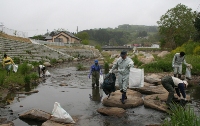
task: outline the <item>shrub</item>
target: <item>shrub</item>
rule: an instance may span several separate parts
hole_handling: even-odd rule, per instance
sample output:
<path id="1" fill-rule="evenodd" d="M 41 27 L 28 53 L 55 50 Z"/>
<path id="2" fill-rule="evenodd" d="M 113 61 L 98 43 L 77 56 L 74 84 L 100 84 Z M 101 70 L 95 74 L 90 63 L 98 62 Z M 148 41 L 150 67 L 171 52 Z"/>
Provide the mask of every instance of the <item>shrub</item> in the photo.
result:
<path id="1" fill-rule="evenodd" d="M 199 46 L 195 47 L 195 48 L 193 52 L 193 54 L 200 55 L 200 46 Z"/>
<path id="2" fill-rule="evenodd" d="M 172 107 L 170 107 L 171 111 L 170 118 L 170 120 L 165 120 L 163 126 L 200 126 L 200 117 L 196 115 L 194 111 L 190 106 L 186 107 L 182 107 L 181 105 L 176 104 Z"/>
<path id="3" fill-rule="evenodd" d="M 0 85 L 1 87 L 4 83 L 5 79 L 5 72 L 1 72 L 0 75 Z"/>
<path id="4" fill-rule="evenodd" d="M 32 80 L 36 81 L 39 77 L 37 73 L 33 72 L 35 73 L 30 74 L 31 80 Z"/>
<path id="5" fill-rule="evenodd" d="M 86 68 L 82 65 L 84 64 L 78 64 L 76 67 L 78 71 L 85 70 Z"/>
<path id="6" fill-rule="evenodd" d="M 51 59 L 50 62 L 52 64 L 56 64 L 57 60 L 54 58 L 55 59 Z"/>
<path id="7" fill-rule="evenodd" d="M 28 75 L 26 74 L 30 73 L 31 67 L 26 64 L 28 63 L 23 63 L 23 64 L 19 66 L 19 71 L 20 71 L 22 75 Z"/>
<path id="8" fill-rule="evenodd" d="M 138 66 L 138 67 L 142 65 L 143 64 L 140 60 L 139 62 L 138 58 L 136 54 L 132 59 L 134 63 L 134 66 Z"/>
<path id="9" fill-rule="evenodd" d="M 104 65 L 104 72 L 106 75 L 109 71 L 109 63 L 105 62 Z"/>
<path id="10" fill-rule="evenodd" d="M 29 75 L 25 75 L 24 78 L 25 85 L 26 84 L 30 84 L 31 78 Z"/>

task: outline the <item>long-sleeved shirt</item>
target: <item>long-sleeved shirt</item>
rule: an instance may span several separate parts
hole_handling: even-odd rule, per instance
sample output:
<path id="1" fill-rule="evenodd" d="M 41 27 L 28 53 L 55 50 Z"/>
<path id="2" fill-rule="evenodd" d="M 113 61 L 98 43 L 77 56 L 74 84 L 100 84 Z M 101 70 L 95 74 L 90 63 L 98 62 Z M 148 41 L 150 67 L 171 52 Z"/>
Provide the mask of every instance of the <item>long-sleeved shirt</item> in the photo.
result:
<path id="1" fill-rule="evenodd" d="M 119 59 L 113 64 L 112 70 L 117 69 L 119 70 L 117 71 L 121 74 L 125 74 L 123 75 L 129 74 L 130 70 L 130 68 L 134 66 L 134 64 L 132 60 L 133 59 L 131 59 L 128 57 L 125 58 L 127 59 L 124 59 L 120 57 L 121 58 L 117 58 Z"/>
<path id="2" fill-rule="evenodd" d="M 172 76 L 172 79 L 176 88 L 175 87 L 176 92 L 179 97 L 181 96 L 180 93 L 181 91 L 181 93 L 183 97 L 183 98 L 187 98 L 186 97 L 185 89 L 184 82 L 178 78 Z"/>
<path id="3" fill-rule="evenodd" d="M 173 58 L 172 62 L 172 66 L 174 66 L 178 65 L 178 66 L 182 64 L 183 62 L 186 66 L 187 64 L 185 58 L 185 56 L 180 57 L 180 53 L 176 53 Z"/>
<path id="4" fill-rule="evenodd" d="M 7 58 L 3 58 L 3 64 L 2 62 L 3 66 L 11 64 L 14 64 L 13 60 L 9 57 L 5 57 Z"/>
<path id="5" fill-rule="evenodd" d="M 102 73 L 101 68 L 101 66 L 97 64 L 98 65 L 93 64 L 90 69 L 90 74 L 88 75 L 91 75 L 93 71 L 97 71 L 101 74 Z"/>

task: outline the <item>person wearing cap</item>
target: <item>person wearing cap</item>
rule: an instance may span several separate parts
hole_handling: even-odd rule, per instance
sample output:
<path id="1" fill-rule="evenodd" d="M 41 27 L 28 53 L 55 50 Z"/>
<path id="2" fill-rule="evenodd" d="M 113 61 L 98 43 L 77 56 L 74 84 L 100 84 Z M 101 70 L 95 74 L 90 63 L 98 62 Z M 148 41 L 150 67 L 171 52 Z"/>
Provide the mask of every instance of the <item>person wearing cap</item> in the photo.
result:
<path id="1" fill-rule="evenodd" d="M 187 67 L 191 65 L 187 63 L 186 62 L 185 57 L 185 53 L 183 52 L 179 52 L 181 53 L 176 53 L 173 58 L 172 62 L 172 66 L 174 71 L 174 77 L 177 77 L 177 73 L 178 74 L 178 78 L 180 78 L 181 80 L 182 70 L 182 63 L 184 63 Z"/>
<path id="2" fill-rule="evenodd" d="M 125 104 L 125 101 L 123 100 L 127 99 L 126 93 L 127 91 L 127 87 L 129 82 L 129 78 L 130 68 L 134 66 L 134 64 L 131 58 L 127 57 L 127 51 L 123 51 L 125 50 L 121 51 L 120 57 L 117 60 L 113 65 L 113 66 L 109 72 L 109 73 L 113 73 L 113 70 L 116 69 L 117 69 L 118 73 L 118 80 L 120 91 L 122 94 L 122 96 L 120 100 L 121 100 L 122 104 Z"/>
<path id="3" fill-rule="evenodd" d="M 90 72 L 88 76 L 89 80 L 91 75 L 92 75 L 92 88 L 96 87 L 95 86 L 95 83 L 98 88 L 99 86 L 99 78 L 101 74 L 102 76 L 102 72 L 101 67 L 98 63 L 98 60 L 94 60 L 94 64 L 90 67 Z"/>
<path id="4" fill-rule="evenodd" d="M 176 93 L 179 97 L 180 99 L 184 99 L 185 101 L 187 100 L 186 97 L 185 89 L 188 85 L 188 82 L 186 80 L 182 80 L 178 78 L 171 76 L 166 76 L 162 78 L 161 77 L 161 82 L 164 88 L 169 92 L 168 97 L 166 103 L 168 105 L 170 105 L 173 99 L 174 100 L 179 98 L 175 98 L 174 93 L 174 87 L 176 92 Z"/>
<path id="5" fill-rule="evenodd" d="M 7 75 L 10 75 L 10 70 L 13 64 L 14 65 L 15 64 L 11 58 L 6 55 L 8 54 L 4 54 L 3 63 L 2 61 L 3 67 L 4 68 L 5 68 L 7 72 Z"/>

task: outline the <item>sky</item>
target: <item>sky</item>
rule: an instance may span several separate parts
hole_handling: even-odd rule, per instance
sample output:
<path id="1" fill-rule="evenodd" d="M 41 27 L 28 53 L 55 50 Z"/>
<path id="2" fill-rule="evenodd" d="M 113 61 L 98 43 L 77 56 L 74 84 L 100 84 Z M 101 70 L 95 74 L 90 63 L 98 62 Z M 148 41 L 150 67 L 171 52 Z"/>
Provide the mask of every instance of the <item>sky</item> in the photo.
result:
<path id="1" fill-rule="evenodd" d="M 168 9 L 174 8 L 179 3 L 183 4 L 190 8 L 194 11 L 200 11 L 200 0 L 0 0 L 0 24 L 7 28 L 19 31 L 26 32 L 29 37 L 36 35 L 45 34 L 48 29 L 49 33 L 55 29 L 64 29 L 70 32 L 77 32 L 77 26 L 79 31 L 87 30 L 97 28 L 115 28 L 121 25 L 125 24 L 134 25 L 138 25 L 157 26 L 156 22 L 160 20 L 160 17 L 166 13 Z"/>

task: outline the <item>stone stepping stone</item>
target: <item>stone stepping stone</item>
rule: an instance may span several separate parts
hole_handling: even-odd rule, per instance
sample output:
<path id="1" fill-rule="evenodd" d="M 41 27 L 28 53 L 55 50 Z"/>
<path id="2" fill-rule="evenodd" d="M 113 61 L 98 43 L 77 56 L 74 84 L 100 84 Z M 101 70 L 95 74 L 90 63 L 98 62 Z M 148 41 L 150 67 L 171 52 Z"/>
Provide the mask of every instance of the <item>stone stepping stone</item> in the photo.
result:
<path id="1" fill-rule="evenodd" d="M 159 110 L 165 112 L 169 111 L 167 108 L 165 101 L 166 101 L 168 97 L 168 93 L 164 93 L 166 94 L 158 94 L 148 95 L 144 97 L 144 106 L 150 108 L 157 110 Z M 190 100 L 191 102 L 190 98 L 189 94 L 188 96 L 187 94 L 186 97 L 190 103 Z M 176 101 L 178 102 L 181 100 L 179 99 Z M 175 97 L 179 97 L 176 95 L 175 93 Z"/>
<path id="2" fill-rule="evenodd" d="M 149 95 L 152 94 L 164 94 L 169 92 L 161 85 L 157 85 L 159 86 L 146 86 L 139 88 L 135 88 L 131 90 L 134 90 L 140 92 L 140 93 Z"/>
<path id="3" fill-rule="evenodd" d="M 42 126 L 74 126 L 74 124 L 67 124 L 61 123 L 63 124 L 55 122 L 50 120 L 47 121 L 42 124 Z"/>
<path id="4" fill-rule="evenodd" d="M 22 118 L 27 119 L 33 119 L 43 121 L 47 121 L 51 116 L 51 114 L 43 111 L 41 110 L 31 109 L 33 110 L 30 110 L 26 112 L 25 113 L 20 115 L 19 118 L 21 118 L 24 119 Z"/>
<path id="5" fill-rule="evenodd" d="M 97 113 L 98 112 L 103 115 L 109 116 L 113 116 L 122 117 L 124 116 L 126 112 L 123 108 L 113 107 L 108 107 L 106 108 L 101 108 L 97 109 Z"/>
<path id="6" fill-rule="evenodd" d="M 128 88 L 127 93 L 127 99 L 125 100 L 125 104 L 122 104 L 120 98 L 121 100 L 122 93 L 118 90 L 116 91 L 111 93 L 111 95 L 107 100 L 107 97 L 104 98 L 102 103 L 103 103 L 104 106 L 113 107 L 117 107 L 126 109 L 129 108 L 137 107 L 138 106 L 143 105 L 143 103 L 142 94 L 136 91 L 130 90 Z"/>

